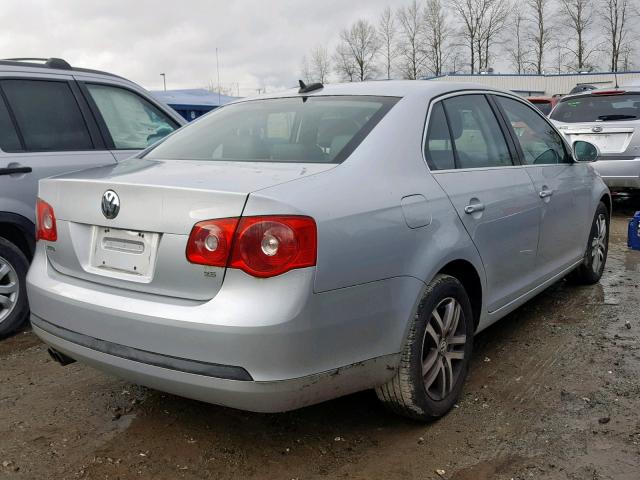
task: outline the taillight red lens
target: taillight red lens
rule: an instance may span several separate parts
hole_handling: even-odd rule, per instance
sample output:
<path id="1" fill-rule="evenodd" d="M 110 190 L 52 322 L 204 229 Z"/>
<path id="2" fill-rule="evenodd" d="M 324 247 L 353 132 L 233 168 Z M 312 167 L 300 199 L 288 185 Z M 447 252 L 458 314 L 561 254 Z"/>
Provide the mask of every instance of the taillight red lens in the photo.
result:
<path id="1" fill-rule="evenodd" d="M 188 260 L 192 263 L 213 266 L 226 267 L 228 261 L 234 233 L 239 220 L 237 217 L 199 222 L 193 227 L 188 241 L 186 254 Z"/>
<path id="2" fill-rule="evenodd" d="M 36 240 L 44 240 L 53 242 L 57 241 L 57 231 L 56 220 L 53 208 L 46 202 L 38 198 L 36 206 L 36 210 L 37 216 L 36 220 L 37 224 Z"/>
<path id="3" fill-rule="evenodd" d="M 263 278 L 276 276 L 293 269 L 316 265 L 317 245 L 317 233 L 315 221 L 311 217 L 297 216 L 256 216 L 215 220 L 200 222 L 193 227 L 187 246 L 187 259 L 192 263 L 240 269 L 251 275 Z"/>
<path id="4" fill-rule="evenodd" d="M 293 269 L 312 266 L 316 264 L 317 241 L 316 224 L 312 218 L 299 216 L 266 216 L 262 217 L 246 217 L 242 218 L 238 227 L 229 267 L 238 268 L 256 277 L 269 277 L 279 275 Z"/>
<path id="5" fill-rule="evenodd" d="M 599 91 L 594 91 L 590 93 L 593 95 L 621 95 L 626 93 L 626 91 L 622 90 L 603 90 Z"/>

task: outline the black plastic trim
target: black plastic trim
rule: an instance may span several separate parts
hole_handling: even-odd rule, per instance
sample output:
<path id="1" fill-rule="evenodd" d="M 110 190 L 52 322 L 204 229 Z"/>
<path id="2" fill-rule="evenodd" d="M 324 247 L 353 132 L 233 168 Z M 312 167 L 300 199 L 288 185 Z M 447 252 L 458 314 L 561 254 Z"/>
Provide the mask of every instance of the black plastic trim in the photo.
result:
<path id="1" fill-rule="evenodd" d="M 26 167 L 22 166 L 20 167 L 14 167 L 0 168 L 0 176 L 4 175 L 21 174 L 31 173 L 32 172 L 32 168 L 30 167 Z"/>
<path id="2" fill-rule="evenodd" d="M 84 335 L 52 324 L 33 314 L 31 314 L 31 323 L 48 333 L 62 339 L 99 352 L 133 361 L 181 372 L 229 380 L 246 381 L 253 381 L 251 375 L 242 367 L 214 364 L 165 355 L 138 349 Z"/>

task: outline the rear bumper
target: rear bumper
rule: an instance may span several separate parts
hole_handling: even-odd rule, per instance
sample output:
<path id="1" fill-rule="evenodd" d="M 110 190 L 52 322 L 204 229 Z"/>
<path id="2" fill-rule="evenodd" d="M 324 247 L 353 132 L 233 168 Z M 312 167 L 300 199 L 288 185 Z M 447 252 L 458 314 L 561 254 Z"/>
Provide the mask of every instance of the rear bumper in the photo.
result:
<path id="1" fill-rule="evenodd" d="M 609 188 L 615 190 L 616 188 L 631 189 L 640 189 L 640 158 L 631 159 L 599 160 L 592 164 L 594 168 L 602 177 Z"/>
<path id="2" fill-rule="evenodd" d="M 32 315 L 32 323 L 34 331 L 44 342 L 70 357 L 129 381 L 162 391 L 197 400 L 249 411 L 270 413 L 288 411 L 317 403 L 346 394 L 369 388 L 393 374 L 389 367 L 397 364 L 398 356 L 394 355 L 374 359 L 331 371 L 299 378 L 281 381 L 258 382 L 228 379 L 196 374 L 149 364 L 95 350 L 58 336 L 45 329 L 48 325 Z"/>
<path id="3" fill-rule="evenodd" d="M 271 411 L 294 408 L 382 384 L 393 375 L 409 321 L 424 284 L 413 277 L 398 277 L 317 294 L 313 292 L 314 268 L 294 270 L 268 280 L 253 278 L 238 270 L 227 271 L 223 286 L 212 300 L 205 302 L 187 301 L 100 285 L 61 274 L 51 267 L 40 243 L 28 275 L 27 286 L 35 331 L 46 342 L 67 355 L 136 382 L 158 389 L 214 403 L 252 410 Z M 272 388 L 281 391 L 281 381 L 292 382 L 293 398 L 278 398 L 271 403 Z M 330 375 L 347 370 L 354 373 L 347 382 L 338 381 Z M 258 398 L 264 384 L 275 384 L 268 387 L 261 406 Z M 302 385 L 305 393 L 296 398 L 295 393 Z M 311 377 L 314 388 L 304 386 Z M 247 399 L 238 398 L 246 393 Z"/>

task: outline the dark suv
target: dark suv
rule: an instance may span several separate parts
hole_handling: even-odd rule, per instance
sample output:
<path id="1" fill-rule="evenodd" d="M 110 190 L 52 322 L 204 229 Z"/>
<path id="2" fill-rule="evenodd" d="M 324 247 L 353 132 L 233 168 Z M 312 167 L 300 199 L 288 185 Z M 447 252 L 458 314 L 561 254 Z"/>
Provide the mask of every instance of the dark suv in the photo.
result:
<path id="1" fill-rule="evenodd" d="M 115 163 L 145 148 L 186 123 L 176 112 L 156 100 L 141 87 L 121 77 L 108 73 L 71 67 L 64 59 L 13 59 L 0 61 L 0 337 L 7 336 L 27 320 L 28 306 L 25 287 L 25 278 L 34 249 L 35 213 L 36 198 L 39 179 L 96 166 Z"/>

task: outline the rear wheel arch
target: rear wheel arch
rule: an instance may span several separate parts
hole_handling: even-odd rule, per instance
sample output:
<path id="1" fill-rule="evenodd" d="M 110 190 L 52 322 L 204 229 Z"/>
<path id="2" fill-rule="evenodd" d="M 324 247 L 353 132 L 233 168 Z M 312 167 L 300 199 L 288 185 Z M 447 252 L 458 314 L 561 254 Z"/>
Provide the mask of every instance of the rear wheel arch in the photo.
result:
<path id="1" fill-rule="evenodd" d="M 28 260 L 32 259 L 35 249 L 35 225 L 28 219 L 19 215 L 11 213 L 0 212 L 0 236 L 13 244 L 20 249 Z"/>
<path id="2" fill-rule="evenodd" d="M 481 279 L 479 273 L 474 265 L 468 261 L 460 259 L 452 261 L 447 264 L 438 271 L 439 274 L 444 274 L 449 275 L 455 278 L 462 284 L 466 291 L 470 301 L 473 314 L 474 324 L 474 329 L 477 329 L 481 315 L 482 310 L 483 292 Z"/>
<path id="3" fill-rule="evenodd" d="M 611 194 L 606 193 L 600 198 L 600 202 L 604 203 L 604 204 L 607 208 L 609 215 L 610 219 L 612 215 L 612 199 L 610 195 Z"/>

